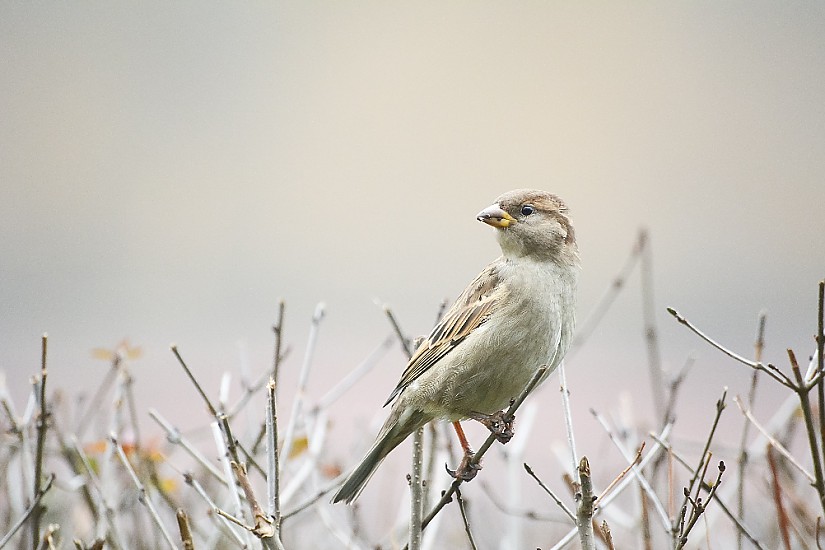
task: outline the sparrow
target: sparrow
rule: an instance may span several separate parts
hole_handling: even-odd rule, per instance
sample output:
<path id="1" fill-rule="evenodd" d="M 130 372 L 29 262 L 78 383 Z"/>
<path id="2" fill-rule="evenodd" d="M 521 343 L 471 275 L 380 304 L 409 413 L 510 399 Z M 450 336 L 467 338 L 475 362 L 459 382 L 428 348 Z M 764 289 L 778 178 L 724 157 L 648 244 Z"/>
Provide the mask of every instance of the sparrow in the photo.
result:
<path id="1" fill-rule="evenodd" d="M 477 215 L 477 220 L 495 228 L 502 255 L 488 265 L 467 287 L 415 351 L 385 405 L 392 403 L 390 412 L 374 443 L 359 464 L 349 475 L 333 498 L 334 502 L 355 500 L 385 457 L 415 430 L 435 419 L 445 419 L 453 423 L 465 452 L 463 463 L 452 475 L 471 480 L 478 465 L 467 469 L 472 453 L 458 421 L 474 419 L 484 423 L 503 444 L 512 437 L 512 418 L 505 418 L 502 410 L 524 389 L 538 368 L 546 364 L 545 379 L 560 364 L 571 342 L 575 324 L 575 306 L 579 261 L 574 229 L 568 216 L 568 208 L 558 196 L 539 190 L 519 189 L 503 194 Z"/>

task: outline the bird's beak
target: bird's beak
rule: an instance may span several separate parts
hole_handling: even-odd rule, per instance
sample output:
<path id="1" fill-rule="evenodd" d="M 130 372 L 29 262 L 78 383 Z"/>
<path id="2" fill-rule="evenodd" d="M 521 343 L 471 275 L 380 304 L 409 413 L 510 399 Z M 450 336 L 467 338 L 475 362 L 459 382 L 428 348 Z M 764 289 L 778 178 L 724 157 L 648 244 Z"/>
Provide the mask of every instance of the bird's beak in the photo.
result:
<path id="1" fill-rule="evenodd" d="M 517 220 L 501 208 L 498 204 L 494 204 L 480 212 L 477 216 L 477 220 L 497 228 L 506 228 L 513 224 L 517 223 Z"/>

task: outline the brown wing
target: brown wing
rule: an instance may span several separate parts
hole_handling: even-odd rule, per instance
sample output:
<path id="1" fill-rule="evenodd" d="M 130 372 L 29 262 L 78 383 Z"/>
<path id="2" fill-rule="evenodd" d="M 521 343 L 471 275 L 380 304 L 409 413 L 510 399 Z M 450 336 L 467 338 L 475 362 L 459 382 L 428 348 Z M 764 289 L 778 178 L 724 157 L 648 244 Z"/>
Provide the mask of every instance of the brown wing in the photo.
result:
<path id="1" fill-rule="evenodd" d="M 484 323 L 502 298 L 499 270 L 501 260 L 497 260 L 485 268 L 465 290 L 412 356 L 398 384 L 386 402 L 385 406 L 391 402 L 398 394 L 457 346 L 477 328 Z"/>

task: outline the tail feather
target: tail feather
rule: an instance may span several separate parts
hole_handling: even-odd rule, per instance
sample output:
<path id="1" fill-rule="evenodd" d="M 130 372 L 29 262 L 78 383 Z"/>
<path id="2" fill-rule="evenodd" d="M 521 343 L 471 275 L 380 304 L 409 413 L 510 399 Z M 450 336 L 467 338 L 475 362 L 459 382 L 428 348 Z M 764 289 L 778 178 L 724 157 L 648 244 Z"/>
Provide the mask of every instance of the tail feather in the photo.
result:
<path id="1" fill-rule="evenodd" d="M 415 430 L 426 423 L 426 419 L 423 414 L 417 413 L 412 415 L 403 422 L 393 422 L 394 418 L 390 417 L 375 442 L 356 468 L 349 475 L 333 498 L 332 503 L 343 501 L 349 504 L 357 498 L 378 467 L 390 452 L 402 442 Z"/>

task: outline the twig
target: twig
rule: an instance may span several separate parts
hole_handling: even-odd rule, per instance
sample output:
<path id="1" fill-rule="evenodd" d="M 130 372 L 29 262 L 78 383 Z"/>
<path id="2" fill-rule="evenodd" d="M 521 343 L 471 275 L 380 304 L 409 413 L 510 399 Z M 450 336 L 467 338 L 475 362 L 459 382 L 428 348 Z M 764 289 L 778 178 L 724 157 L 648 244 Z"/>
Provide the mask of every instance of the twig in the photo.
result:
<path id="1" fill-rule="evenodd" d="M 281 515 L 281 522 L 283 523 L 288 519 L 302 512 L 311 507 L 333 490 L 339 488 L 345 476 L 342 475 L 337 478 L 329 482 L 327 486 L 319 490 L 310 498 L 306 501 Z"/>
<path id="2" fill-rule="evenodd" d="M 820 443 L 825 453 L 825 379 L 825 357 L 822 356 L 825 352 L 825 280 L 821 280 L 818 286 L 818 330 L 815 338 L 817 346 L 817 368 L 820 378 L 817 388 L 819 411 Z"/>
<path id="3" fill-rule="evenodd" d="M 119 443 L 115 435 L 111 434 L 109 438 L 111 442 L 114 446 L 121 461 L 139 492 L 139 496 L 138 500 L 146 507 L 154 521 L 157 525 L 170 548 L 177 550 L 177 546 L 161 520 L 145 488 L 132 467 L 123 449 Z"/>
<path id="4" fill-rule="evenodd" d="M 588 314 L 580 324 L 566 356 L 568 361 L 589 337 L 604 317 L 621 291 L 625 287 L 627 279 L 638 261 L 640 254 L 640 240 L 636 238 L 630 253 L 623 266 L 597 304 Z"/>
<path id="5" fill-rule="evenodd" d="M 183 509 L 178 509 L 176 512 L 176 516 L 180 534 L 184 550 L 194 550 L 194 544 L 187 514 Z"/>
<path id="6" fill-rule="evenodd" d="M 596 498 L 593 493 L 589 462 L 586 457 L 583 456 L 578 466 L 578 476 L 580 489 L 576 496 L 578 501 L 577 510 L 577 527 L 582 548 L 582 550 L 595 550 L 595 540 L 592 520 L 594 512 L 594 503 Z"/>
<path id="7" fill-rule="evenodd" d="M 721 482 L 722 476 L 725 470 L 725 464 L 721 460 L 718 465 L 718 472 L 717 477 L 708 494 L 706 501 L 702 504 L 701 499 L 697 498 L 693 505 L 693 510 L 688 523 L 681 532 L 677 548 L 680 549 L 684 547 L 688 539 L 688 535 L 695 525 L 706 509 L 708 504 L 712 501 Z M 685 495 L 689 500 L 690 494 L 686 488 Z"/>
<path id="8" fill-rule="evenodd" d="M 603 521 L 600 527 L 601 532 L 604 540 L 609 550 L 615 550 L 614 542 L 613 541 L 611 532 L 607 521 Z"/>
<path id="9" fill-rule="evenodd" d="M 183 476 L 186 483 L 191 486 L 204 501 L 208 505 L 210 510 L 215 511 L 219 509 L 217 505 L 206 492 L 202 485 L 189 473 L 184 473 Z M 224 521 L 215 521 L 218 526 L 229 538 L 233 540 L 238 547 L 243 548 L 248 548 L 248 546 L 235 529 L 234 530 L 225 517 L 216 512 L 212 517 L 219 517 L 224 519 Z"/>
<path id="10" fill-rule="evenodd" d="M 669 518 L 664 506 L 656 493 L 642 473 L 639 466 L 634 465 L 635 459 L 609 426 L 604 418 L 596 411 L 592 409 L 589 411 L 605 430 L 611 440 L 625 460 L 631 464 L 631 470 L 642 488 L 649 497 L 661 519 L 665 528 L 669 529 Z"/>
<path id="11" fill-rule="evenodd" d="M 602 492 L 598 497 L 595 504 L 597 506 L 604 497 L 609 494 L 612 489 L 636 466 L 641 462 L 643 451 L 645 447 L 645 442 L 643 441 L 637 451 L 635 457 L 631 463 L 617 476 L 614 479 Z"/>
<path id="12" fill-rule="evenodd" d="M 716 502 L 725 515 L 730 519 L 740 533 L 746 537 L 758 550 L 767 550 L 746 527 L 743 522 L 738 519 L 729 508 L 725 505 L 723 501 L 717 497 Z M 680 464 L 693 476 L 694 470 L 685 459 L 675 452 L 671 445 L 655 434 L 651 433 L 650 435 L 657 444 L 665 448 L 676 461 Z M 707 484 L 703 483 L 702 488 L 707 491 L 711 489 Z"/>
<path id="13" fill-rule="evenodd" d="M 196 448 L 184 437 L 181 434 L 178 428 L 171 424 L 154 409 L 150 408 L 148 412 L 150 416 L 157 422 L 166 433 L 167 441 L 174 445 L 179 445 L 199 464 L 217 480 L 227 487 L 228 482 L 217 468 Z"/>
<path id="14" fill-rule="evenodd" d="M 648 364 L 650 372 L 650 379 L 655 410 L 658 417 L 663 419 L 663 424 L 669 420 L 665 417 L 666 408 L 664 390 L 664 383 L 661 362 L 661 354 L 659 348 L 656 329 L 655 308 L 653 285 L 652 251 L 647 231 L 643 229 L 639 235 L 641 288 L 642 294 L 642 312 L 645 329 L 644 333 L 647 346 Z"/>
<path id="15" fill-rule="evenodd" d="M 737 513 L 740 520 L 744 520 L 744 483 L 745 471 L 749 457 L 747 451 L 747 440 L 749 433 L 750 423 L 744 422 L 740 442 L 739 452 L 737 464 L 738 470 L 737 503 Z M 759 314 L 757 334 L 754 348 L 754 361 L 761 362 L 764 345 L 764 337 L 766 322 L 766 313 L 763 311 Z M 758 370 L 753 370 L 751 379 L 751 383 L 748 395 L 748 409 L 752 408 L 754 403 L 758 381 Z M 742 550 L 743 546 L 743 536 L 741 532 L 737 532 L 737 549 Z"/>
<path id="16" fill-rule="evenodd" d="M 266 412 L 267 444 L 266 448 L 267 454 L 267 481 L 268 513 L 272 518 L 276 531 L 280 531 L 281 514 L 280 507 L 280 468 L 278 454 L 278 433 L 276 389 L 274 375 L 267 386 L 267 403 Z"/>
<path id="17" fill-rule="evenodd" d="M 527 509 L 518 509 L 512 508 L 500 501 L 492 488 L 487 483 L 482 480 L 480 483 L 482 489 L 493 505 L 497 509 L 502 513 L 509 516 L 514 516 L 534 521 L 551 522 L 559 521 L 559 517 L 547 514 L 540 514 L 533 510 Z"/>
<path id="18" fill-rule="evenodd" d="M 411 493 L 410 503 L 409 538 L 409 550 L 420 550 L 422 531 L 421 523 L 423 512 L 423 488 L 422 481 L 423 459 L 423 436 L 424 430 L 422 426 L 413 432 L 411 473 L 408 477 Z"/>
<path id="19" fill-rule="evenodd" d="M 799 398 L 808 437 L 810 451 L 814 469 L 815 480 L 814 485 L 818 493 L 820 504 L 825 514 L 825 477 L 823 473 L 823 467 L 817 439 L 817 432 L 814 426 L 813 415 L 808 394 L 812 387 L 811 385 L 804 382 L 801 372 L 794 353 L 791 349 L 787 350 L 793 373 L 797 383 L 795 390 Z M 819 372 L 820 380 L 823 372 Z"/>
<path id="20" fill-rule="evenodd" d="M 393 336 L 388 336 L 380 345 L 374 349 L 364 361 L 351 371 L 337 384 L 321 397 L 313 408 L 313 413 L 321 409 L 326 409 L 376 366 L 378 362 L 385 354 L 396 338 Z"/>
<path id="21" fill-rule="evenodd" d="M 773 436 L 767 430 L 753 415 L 751 411 L 745 407 L 740 398 L 736 397 L 734 400 L 742 413 L 766 439 L 773 448 L 774 448 L 805 476 L 812 485 L 816 482 L 814 475 L 807 471 L 803 465 L 795 459 L 793 455 Z"/>
<path id="22" fill-rule="evenodd" d="M 751 361 L 740 355 L 726 348 L 712 339 L 697 328 L 693 324 L 680 314 L 674 308 L 667 308 L 668 312 L 675 317 L 678 322 L 684 325 L 712 346 L 726 355 L 747 366 L 753 369 L 764 372 L 773 379 L 783 385 L 793 390 L 795 386 L 790 378 L 773 365 L 769 363 L 765 364 L 758 362 Z"/>
<path id="23" fill-rule="evenodd" d="M 406 337 L 405 337 L 403 332 L 389 305 L 383 303 L 382 308 L 391 324 L 406 356 L 411 357 L 413 352 L 411 345 L 411 341 Z"/>
<path id="24" fill-rule="evenodd" d="M 273 360 L 273 364 L 270 378 L 273 380 L 276 388 L 277 386 L 279 375 L 280 365 L 282 357 L 281 351 L 283 338 L 283 327 L 285 308 L 285 301 L 283 298 L 279 300 L 278 307 L 278 315 L 276 323 L 272 327 L 275 337 L 275 342 Z"/>
<path id="25" fill-rule="evenodd" d="M 457 488 L 455 492 L 460 511 L 467 536 L 472 550 L 478 550 L 476 545 L 472 534 L 466 509 L 466 505 L 464 500 L 461 494 L 460 489 Z"/>
<path id="26" fill-rule="evenodd" d="M 791 550 L 790 536 L 789 531 L 789 519 L 782 501 L 781 487 L 779 481 L 776 460 L 774 452 L 769 445 L 766 451 L 768 464 L 771 477 L 772 494 L 776 510 L 778 520 L 779 530 L 786 550 Z"/>
<path id="27" fill-rule="evenodd" d="M 675 376 L 670 380 L 668 398 L 663 418 L 663 425 L 664 425 L 674 420 L 674 416 L 673 412 L 676 407 L 677 397 L 679 394 L 679 390 L 689 371 L 695 362 L 695 359 L 692 355 L 687 357 L 687 358 L 682 366 Z"/>
<path id="28" fill-rule="evenodd" d="M 304 358 L 299 377 L 299 381 L 293 401 L 289 421 L 287 424 L 284 439 L 283 446 L 280 453 L 281 468 L 288 459 L 293 443 L 294 435 L 298 422 L 298 418 L 301 414 L 303 402 L 308 381 L 309 374 L 316 345 L 320 323 L 324 317 L 325 313 L 325 304 L 319 303 L 316 307 L 312 318 L 308 340 Z"/>
<path id="29" fill-rule="evenodd" d="M 218 415 L 217 411 L 196 379 L 180 354 L 176 345 L 172 344 L 170 348 L 187 375 L 206 404 L 211 416 L 216 417 Z"/>
<path id="30" fill-rule="evenodd" d="M 576 522 L 576 516 L 553 491 L 548 488 L 544 483 L 534 472 L 530 466 L 526 462 L 523 465 L 527 472 L 551 498 L 574 523 Z"/>
<path id="31" fill-rule="evenodd" d="M 226 435 L 217 420 L 210 423 L 210 427 L 218 454 L 218 459 L 222 465 L 225 473 L 224 475 L 228 483 L 228 487 L 235 514 L 241 518 L 243 515 L 243 508 L 240 497 L 234 482 L 234 473 L 231 466 L 233 460 L 230 456 L 226 441 Z M 245 534 L 247 545 L 251 544 L 251 538 L 248 530 Z"/>
<path id="32" fill-rule="evenodd" d="M 692 493 L 697 480 L 704 478 L 704 471 L 700 476 L 700 471 L 702 471 L 702 463 L 707 469 L 707 462 L 705 462 L 720 419 L 723 411 L 726 407 L 725 401 L 728 389 L 724 387 L 722 395 L 716 404 L 716 413 L 709 433 L 700 456 L 700 463 L 689 483 L 687 490 L 688 493 Z M 696 498 L 698 501 L 698 493 L 699 489 L 697 486 L 697 494 Z"/>
<path id="33" fill-rule="evenodd" d="M 47 351 L 48 335 L 44 333 L 41 340 L 41 374 L 39 384 L 40 393 L 39 400 L 39 412 L 37 424 L 37 436 L 33 496 L 33 500 L 39 501 L 38 496 L 41 491 L 41 482 L 45 442 L 48 423 L 48 409 L 46 401 L 47 363 Z M 37 550 L 40 540 L 40 526 L 42 510 L 38 507 L 32 511 L 32 539 L 33 549 Z"/>
<path id="34" fill-rule="evenodd" d="M 99 517 L 103 517 L 108 525 L 108 530 L 111 536 L 108 538 L 113 539 L 115 548 L 121 549 L 126 547 L 115 522 L 115 511 L 107 497 L 88 457 L 82 448 L 76 437 L 72 434 L 71 441 L 74 449 L 81 461 L 91 484 L 97 493 L 103 508 L 103 512 L 95 510 Z"/>
<path id="35" fill-rule="evenodd" d="M 51 474 L 44 485 L 42 485 L 38 494 L 30 505 L 23 514 L 0 541 L 0 549 L 4 548 L 8 542 L 12 539 L 21 526 L 29 519 L 39 505 L 42 499 L 49 491 L 55 478 L 54 474 Z"/>
<path id="36" fill-rule="evenodd" d="M 570 394 L 567 386 L 564 360 L 558 366 L 560 386 L 560 390 L 562 395 L 562 403 L 565 426 L 568 442 L 568 447 L 571 454 L 571 468 L 570 472 L 576 472 L 578 465 L 578 459 L 576 449 L 574 433 L 572 421 L 572 413 L 570 403 Z"/>
<path id="37" fill-rule="evenodd" d="M 260 539 L 268 539 L 272 538 L 277 534 L 271 517 L 263 511 L 259 504 L 252 488 L 244 465 L 231 461 L 230 465 L 250 507 L 254 522 L 254 526 L 248 528 L 252 533 Z"/>

